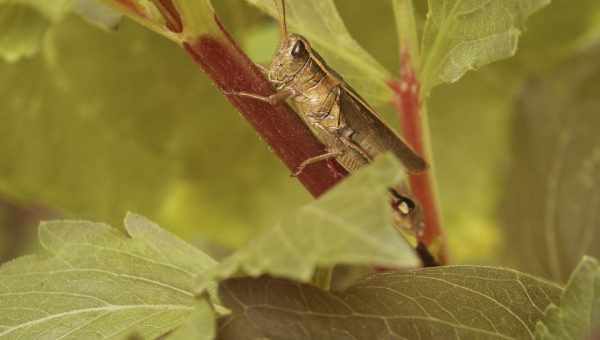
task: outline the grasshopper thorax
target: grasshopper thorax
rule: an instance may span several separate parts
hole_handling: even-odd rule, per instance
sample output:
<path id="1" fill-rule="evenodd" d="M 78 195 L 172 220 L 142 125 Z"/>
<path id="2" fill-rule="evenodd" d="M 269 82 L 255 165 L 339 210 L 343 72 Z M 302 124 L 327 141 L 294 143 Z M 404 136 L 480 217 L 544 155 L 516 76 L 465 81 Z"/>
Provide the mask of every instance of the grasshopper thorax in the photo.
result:
<path id="1" fill-rule="evenodd" d="M 311 58 L 311 49 L 310 45 L 306 39 L 300 35 L 296 34 L 289 34 L 287 38 L 283 40 L 269 68 L 268 76 L 271 81 L 276 84 L 278 88 L 284 87 L 295 79 L 293 78 L 298 74 Z"/>

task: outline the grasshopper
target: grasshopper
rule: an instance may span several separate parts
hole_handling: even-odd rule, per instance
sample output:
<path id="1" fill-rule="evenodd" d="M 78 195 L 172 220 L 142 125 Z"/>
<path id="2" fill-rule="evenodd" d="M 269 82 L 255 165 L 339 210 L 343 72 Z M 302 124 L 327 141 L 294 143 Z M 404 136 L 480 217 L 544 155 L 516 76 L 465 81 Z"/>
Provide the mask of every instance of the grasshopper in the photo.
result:
<path id="1" fill-rule="evenodd" d="M 334 158 L 348 171 L 352 172 L 369 163 L 376 156 L 387 151 L 394 153 L 408 171 L 414 173 L 426 170 L 427 164 L 408 144 L 383 122 L 373 108 L 345 82 L 341 76 L 328 66 L 320 55 L 313 49 L 307 39 L 300 35 L 287 32 L 285 1 L 281 0 L 280 4 L 274 0 L 276 6 L 279 10 L 282 39 L 278 50 L 270 66 L 263 71 L 276 90 L 275 94 L 267 97 L 245 92 L 236 92 L 231 94 L 263 101 L 273 105 L 278 105 L 288 100 L 292 101 L 298 113 L 309 126 L 315 135 L 326 147 L 326 153 L 304 160 L 295 171 L 294 175 L 300 174 L 304 168 L 314 163 Z"/>
<path id="2" fill-rule="evenodd" d="M 280 16 L 281 43 L 269 67 L 263 70 L 269 80 L 274 86 L 276 93 L 267 97 L 245 92 L 235 92 L 231 94 L 263 101 L 272 105 L 277 105 L 290 100 L 303 120 L 308 124 L 315 135 L 326 147 L 326 153 L 304 160 L 295 170 L 294 175 L 300 174 L 304 168 L 314 163 L 334 158 L 349 172 L 353 172 L 372 161 L 378 155 L 391 150 L 409 172 L 415 173 L 425 171 L 429 165 L 410 146 L 387 125 L 380 118 L 373 108 L 343 80 L 341 76 L 327 65 L 322 57 L 313 49 L 307 39 L 298 34 L 288 32 L 286 20 L 285 0 L 274 0 Z M 416 235 L 421 234 L 423 223 L 420 207 L 412 200 L 395 189 L 390 189 L 390 203 L 392 207 L 395 226 L 408 225 Z"/>

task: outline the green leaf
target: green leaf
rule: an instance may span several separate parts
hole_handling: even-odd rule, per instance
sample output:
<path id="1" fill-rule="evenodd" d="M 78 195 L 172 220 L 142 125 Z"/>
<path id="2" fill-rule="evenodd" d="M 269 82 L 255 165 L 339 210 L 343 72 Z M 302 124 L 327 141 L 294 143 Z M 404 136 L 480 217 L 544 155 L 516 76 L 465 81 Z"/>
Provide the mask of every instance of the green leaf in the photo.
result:
<path id="1" fill-rule="evenodd" d="M 81 221 L 59 221 L 43 223 L 40 227 L 40 242 L 49 255 L 23 257 L 2 266 L 0 272 L 0 337 L 5 337 L 9 339 L 40 337 L 70 339 L 84 339 L 100 335 L 108 339 L 125 337 L 133 333 L 148 338 L 157 337 L 183 324 L 193 311 L 195 299 L 191 291 L 194 276 L 212 266 L 214 262 L 206 256 L 142 217 L 129 214 L 124 222 L 130 238 L 107 225 Z M 204 312 L 202 317 L 212 319 L 212 313 Z"/>
<path id="2" fill-rule="evenodd" d="M 598 213 L 600 209 L 600 198 L 598 190 L 600 163 L 600 137 L 596 128 L 600 123 L 600 99 L 597 94 L 600 82 L 600 48 L 596 47 L 553 70 L 547 77 L 537 78 L 529 82 L 522 92 L 514 125 L 514 163 L 505 192 L 505 203 L 502 208 L 508 240 L 507 251 L 523 270 L 565 282 L 583 255 L 600 256 L 598 225 Z"/>
<path id="3" fill-rule="evenodd" d="M 214 312 L 210 304 L 203 299 L 195 308 L 192 312 L 187 322 L 186 322 L 172 333 L 165 339 L 172 340 L 214 340 L 216 333 L 216 327 L 215 323 Z"/>
<path id="4" fill-rule="evenodd" d="M 204 34 L 221 32 L 216 24 L 214 11 L 210 0 L 175 0 L 174 3 L 181 16 L 182 23 L 184 31 L 184 38 L 188 41 L 195 41 L 200 36 Z"/>
<path id="5" fill-rule="evenodd" d="M 515 54 L 519 38 L 527 18 L 536 11 L 549 4 L 551 0 L 429 0 L 429 11 L 423 36 L 422 51 L 422 68 L 419 72 L 424 94 L 428 95 L 435 86 L 445 82 L 454 82 L 458 80 L 467 72 L 495 61 L 510 57 Z"/>
<path id="6" fill-rule="evenodd" d="M 412 65 L 415 69 L 419 69 L 420 53 L 417 33 L 418 29 L 416 19 L 416 14 L 413 2 L 415 0 L 393 0 L 394 11 L 399 39 L 399 44 L 401 53 L 405 53 L 410 56 Z"/>
<path id="7" fill-rule="evenodd" d="M 263 338 L 292 340 L 297 339 L 424 339 L 534 339 L 535 323 L 543 316 L 543 310 L 550 304 L 558 301 L 561 291 L 560 287 L 528 275 L 508 269 L 472 266 L 450 266 L 427 269 L 373 275 L 341 292 L 333 293 L 320 290 L 315 287 L 294 282 L 263 277 L 258 279 L 242 278 L 225 281 L 219 288 L 221 301 L 233 311 L 231 315 L 220 320 L 219 333 L 221 340 L 244 338 L 253 339 Z"/>
<path id="8" fill-rule="evenodd" d="M 592 339 L 592 331 L 597 330 L 592 327 L 600 327 L 600 267 L 597 260 L 589 257 L 584 257 L 573 273 L 561 296 L 560 305 L 552 305 L 547 308 L 545 318 L 538 322 L 536 330 L 536 339 L 541 340 L 577 340 Z"/>
<path id="9" fill-rule="evenodd" d="M 189 272 L 200 273 L 209 268 L 213 267 L 217 262 L 206 254 L 164 230 L 154 223 L 142 216 L 133 214 L 128 214 L 125 220 L 125 224 L 128 234 L 133 238 L 141 241 L 154 249 L 154 258 L 161 258 L 164 262 L 179 266 Z"/>
<path id="10" fill-rule="evenodd" d="M 69 9 L 69 0 L 46 1 L 24 0 L 0 0 L 0 37 L 0 57 L 6 61 L 13 62 L 25 57 L 30 57 L 38 52 L 40 46 L 43 38 L 49 27 L 61 19 L 65 12 Z"/>
<path id="11" fill-rule="evenodd" d="M 391 78 L 391 74 L 381 65 L 352 38 L 337 10 L 333 0 L 307 0 L 303 1 L 286 1 L 287 11 L 287 20 L 291 31 L 301 34 L 309 40 L 319 54 L 323 56 L 327 63 L 364 97 L 372 105 L 387 103 L 391 97 L 391 92 L 386 83 Z M 246 0 L 261 8 L 279 20 L 273 0 Z"/>
<path id="12" fill-rule="evenodd" d="M 317 266 L 331 267 L 337 264 L 355 264 L 378 265 L 392 267 L 413 267 L 418 265 L 418 261 L 410 246 L 393 227 L 388 199 L 388 188 L 398 184 L 403 178 L 403 170 L 396 159 L 390 155 L 378 159 L 370 166 L 349 177 L 321 198 L 301 208 L 294 214 L 280 222 L 273 228 L 265 232 L 211 270 L 200 276 L 200 289 L 208 282 L 229 277 L 239 271 L 255 276 L 267 274 L 295 279 L 301 281 L 308 281 Z"/>

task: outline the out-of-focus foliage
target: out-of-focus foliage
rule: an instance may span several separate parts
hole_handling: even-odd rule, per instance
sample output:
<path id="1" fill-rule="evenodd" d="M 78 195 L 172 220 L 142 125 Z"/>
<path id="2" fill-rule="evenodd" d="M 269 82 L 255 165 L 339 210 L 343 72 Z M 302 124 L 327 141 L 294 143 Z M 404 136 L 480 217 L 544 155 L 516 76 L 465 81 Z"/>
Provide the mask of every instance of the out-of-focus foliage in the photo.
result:
<path id="1" fill-rule="evenodd" d="M 29 57 L 36 53 L 46 32 L 52 24 L 58 22 L 70 8 L 70 0 L 39 1 L 37 0 L 0 0 L 0 60 L 4 59 L 9 62 L 13 62 L 25 57 Z"/>
<path id="2" fill-rule="evenodd" d="M 521 95 L 518 114 L 515 118 L 513 144 L 516 151 L 514 169 L 509 178 L 506 201 L 503 212 L 506 218 L 506 230 L 511 236 L 509 253 L 529 272 L 542 274 L 555 280 L 565 280 L 584 254 L 600 257 L 600 196 L 598 188 L 600 181 L 600 103 L 599 91 L 600 77 L 600 48 L 596 47 L 560 66 L 552 75 L 538 78 L 528 83 Z"/>
<path id="3" fill-rule="evenodd" d="M 0 196 L 0 263 L 4 262 L 25 253 L 31 252 L 36 245 L 35 239 L 37 235 L 37 226 L 41 220 L 47 220 L 58 217 L 56 213 L 51 211 L 44 207 L 30 202 L 20 202 L 12 200 L 10 198 Z"/>

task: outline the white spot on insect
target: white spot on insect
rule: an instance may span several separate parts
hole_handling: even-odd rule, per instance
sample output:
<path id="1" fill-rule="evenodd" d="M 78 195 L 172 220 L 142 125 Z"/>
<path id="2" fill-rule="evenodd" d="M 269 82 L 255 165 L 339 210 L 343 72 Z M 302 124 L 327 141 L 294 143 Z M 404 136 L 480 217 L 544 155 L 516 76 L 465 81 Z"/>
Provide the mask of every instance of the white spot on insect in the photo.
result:
<path id="1" fill-rule="evenodd" d="M 410 207 L 407 203 L 403 201 L 398 206 L 398 210 L 401 214 L 406 215 L 408 215 L 410 212 Z"/>

